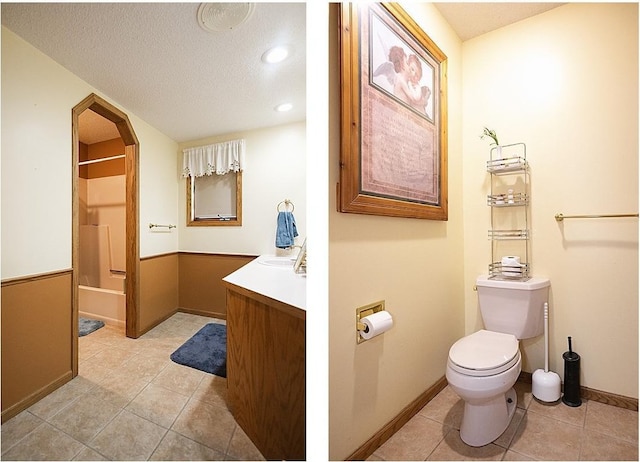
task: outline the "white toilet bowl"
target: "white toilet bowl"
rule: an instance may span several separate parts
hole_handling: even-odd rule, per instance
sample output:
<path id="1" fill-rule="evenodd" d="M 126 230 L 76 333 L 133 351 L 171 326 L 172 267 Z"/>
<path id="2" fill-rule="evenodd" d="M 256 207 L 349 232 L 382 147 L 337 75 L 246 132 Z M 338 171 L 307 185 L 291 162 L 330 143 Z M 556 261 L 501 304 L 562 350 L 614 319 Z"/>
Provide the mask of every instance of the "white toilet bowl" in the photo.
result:
<path id="1" fill-rule="evenodd" d="M 517 401 L 513 386 L 517 380 L 521 370 L 521 359 L 518 340 L 514 335 L 481 330 L 457 341 L 450 349 L 446 375 L 450 387 L 464 400 L 465 404 L 460 430 L 461 439 L 470 446 L 483 446 L 496 440 L 506 429 L 515 413 Z"/>

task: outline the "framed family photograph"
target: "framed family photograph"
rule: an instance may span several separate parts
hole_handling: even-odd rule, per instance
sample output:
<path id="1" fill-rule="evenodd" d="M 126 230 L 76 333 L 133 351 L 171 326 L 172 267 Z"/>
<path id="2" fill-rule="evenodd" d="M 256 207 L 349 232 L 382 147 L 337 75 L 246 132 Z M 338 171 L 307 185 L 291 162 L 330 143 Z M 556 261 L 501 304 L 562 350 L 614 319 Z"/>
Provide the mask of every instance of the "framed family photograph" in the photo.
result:
<path id="1" fill-rule="evenodd" d="M 338 187 L 338 210 L 342 212 L 439 220 L 447 220 L 447 127 L 446 56 L 429 37 L 399 5 L 392 3 L 356 3 L 342 3 L 340 16 L 341 24 L 341 134 L 340 179 Z"/>

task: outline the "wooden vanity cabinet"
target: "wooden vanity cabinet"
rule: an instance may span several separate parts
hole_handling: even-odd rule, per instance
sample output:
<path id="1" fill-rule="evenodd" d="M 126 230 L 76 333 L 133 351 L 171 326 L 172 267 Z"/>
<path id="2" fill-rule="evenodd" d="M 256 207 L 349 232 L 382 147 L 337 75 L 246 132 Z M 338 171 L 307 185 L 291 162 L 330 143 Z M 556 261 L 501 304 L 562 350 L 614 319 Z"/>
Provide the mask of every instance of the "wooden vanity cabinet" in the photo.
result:
<path id="1" fill-rule="evenodd" d="M 235 419 L 266 459 L 289 460 L 302 460 L 306 458 L 306 428 L 305 329 L 306 311 L 297 308 L 236 285 L 225 282 L 227 289 L 227 375 L 228 394 L 231 411 Z"/>

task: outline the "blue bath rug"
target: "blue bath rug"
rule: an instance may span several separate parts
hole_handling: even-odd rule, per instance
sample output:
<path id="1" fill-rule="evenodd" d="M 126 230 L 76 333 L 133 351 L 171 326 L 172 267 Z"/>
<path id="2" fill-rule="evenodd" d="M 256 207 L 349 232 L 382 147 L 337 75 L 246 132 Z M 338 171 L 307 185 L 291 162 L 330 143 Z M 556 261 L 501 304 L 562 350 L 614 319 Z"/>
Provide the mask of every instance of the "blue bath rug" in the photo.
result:
<path id="1" fill-rule="evenodd" d="M 79 337 L 85 336 L 101 328 L 105 325 L 103 321 L 90 319 L 81 317 L 79 317 Z"/>
<path id="2" fill-rule="evenodd" d="M 202 328 L 192 337 L 188 340 L 170 356 L 171 360 L 179 364 L 194 368 L 215 375 L 226 378 L 226 324 L 209 323 Z"/>

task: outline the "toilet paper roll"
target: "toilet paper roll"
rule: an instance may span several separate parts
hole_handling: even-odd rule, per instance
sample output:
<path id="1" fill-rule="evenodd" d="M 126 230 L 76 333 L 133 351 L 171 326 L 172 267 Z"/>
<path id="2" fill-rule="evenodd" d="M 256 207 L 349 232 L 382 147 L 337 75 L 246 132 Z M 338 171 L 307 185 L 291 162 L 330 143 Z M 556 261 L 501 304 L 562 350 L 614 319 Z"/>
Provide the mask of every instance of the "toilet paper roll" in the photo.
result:
<path id="1" fill-rule="evenodd" d="M 364 317 L 360 320 L 365 326 L 365 330 L 360 330 L 360 334 L 363 339 L 370 339 L 387 331 L 393 326 L 393 320 L 388 311 L 380 311 Z"/>
<path id="2" fill-rule="evenodd" d="M 503 266 L 520 266 L 520 257 L 518 256 L 503 256 L 501 262 Z"/>

